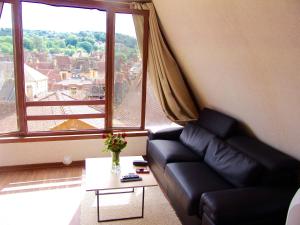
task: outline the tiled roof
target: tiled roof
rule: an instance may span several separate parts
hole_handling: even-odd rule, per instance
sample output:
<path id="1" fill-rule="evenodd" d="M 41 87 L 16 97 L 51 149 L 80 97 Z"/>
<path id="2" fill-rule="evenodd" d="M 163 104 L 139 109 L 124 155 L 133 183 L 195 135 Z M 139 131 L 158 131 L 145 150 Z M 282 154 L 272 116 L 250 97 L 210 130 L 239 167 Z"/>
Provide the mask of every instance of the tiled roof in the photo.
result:
<path id="1" fill-rule="evenodd" d="M 49 69 L 54 69 L 54 67 L 52 63 L 50 62 L 38 62 L 40 63 L 36 63 L 35 68 L 38 69 L 46 69 L 51 70 Z"/>
<path id="2" fill-rule="evenodd" d="M 71 63 L 70 57 L 68 56 L 56 56 L 55 58 L 57 62 L 57 65 L 61 66 L 70 65 Z"/>
<path id="3" fill-rule="evenodd" d="M 55 81 L 56 82 L 61 81 L 61 77 L 59 73 L 59 70 L 53 69 L 36 69 L 40 72 L 48 77 L 48 81 L 51 82 Z"/>

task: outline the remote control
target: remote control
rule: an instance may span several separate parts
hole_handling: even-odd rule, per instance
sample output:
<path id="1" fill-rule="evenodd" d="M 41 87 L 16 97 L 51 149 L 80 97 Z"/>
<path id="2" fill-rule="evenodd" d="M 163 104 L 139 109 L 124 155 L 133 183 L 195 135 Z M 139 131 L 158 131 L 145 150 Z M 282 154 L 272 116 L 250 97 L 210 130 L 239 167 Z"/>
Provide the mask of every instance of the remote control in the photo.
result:
<path id="1" fill-rule="evenodd" d="M 122 179 L 128 179 L 139 178 L 139 175 L 132 173 L 130 173 L 127 175 L 122 176 Z"/>
<path id="2" fill-rule="evenodd" d="M 125 179 L 121 178 L 121 182 L 126 182 L 135 181 L 139 181 L 143 179 L 140 177 L 136 177 L 134 178 L 129 178 Z"/>

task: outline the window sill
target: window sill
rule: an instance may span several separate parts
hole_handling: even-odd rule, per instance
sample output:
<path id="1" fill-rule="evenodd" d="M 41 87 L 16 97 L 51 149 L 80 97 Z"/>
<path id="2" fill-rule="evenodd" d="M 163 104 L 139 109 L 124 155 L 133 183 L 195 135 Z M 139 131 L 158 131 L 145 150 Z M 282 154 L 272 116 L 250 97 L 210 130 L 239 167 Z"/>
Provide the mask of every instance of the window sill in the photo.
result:
<path id="1" fill-rule="evenodd" d="M 67 135 L 47 136 L 41 136 L 21 137 L 4 137 L 0 138 L 0 144 L 3 143 L 15 143 L 34 142 L 39 142 L 56 141 L 75 140 L 95 139 L 103 139 L 103 133 L 101 134 L 87 134 L 71 135 Z M 134 137 L 145 136 L 149 135 L 147 130 L 143 130 L 141 131 L 126 131 L 125 133 L 127 137 Z"/>

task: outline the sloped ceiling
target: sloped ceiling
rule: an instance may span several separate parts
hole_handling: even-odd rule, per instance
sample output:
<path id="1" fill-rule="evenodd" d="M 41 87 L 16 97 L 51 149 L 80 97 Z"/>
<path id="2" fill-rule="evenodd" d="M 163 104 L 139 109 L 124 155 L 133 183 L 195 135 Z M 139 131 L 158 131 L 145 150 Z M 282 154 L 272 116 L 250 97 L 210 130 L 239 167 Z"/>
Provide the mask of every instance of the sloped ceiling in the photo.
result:
<path id="1" fill-rule="evenodd" d="M 285 1 L 281 0 L 264 1 L 260 0 L 190 0 L 183 1 L 179 0 L 153 0 L 163 29 L 169 44 L 185 74 L 189 84 L 200 105 L 214 108 L 233 116 L 246 124 L 259 139 L 288 154 L 300 159 L 300 0 Z"/>

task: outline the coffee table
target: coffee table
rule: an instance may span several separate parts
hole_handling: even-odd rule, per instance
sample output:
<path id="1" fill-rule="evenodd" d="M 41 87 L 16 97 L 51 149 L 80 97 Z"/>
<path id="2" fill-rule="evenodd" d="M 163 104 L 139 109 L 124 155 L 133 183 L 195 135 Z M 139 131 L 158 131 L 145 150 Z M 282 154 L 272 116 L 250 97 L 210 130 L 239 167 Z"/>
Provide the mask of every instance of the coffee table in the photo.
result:
<path id="1" fill-rule="evenodd" d="M 149 174 L 138 174 L 142 177 L 142 181 L 122 182 L 120 180 L 121 176 L 126 174 L 130 172 L 135 172 L 136 167 L 131 163 L 135 160 L 139 160 L 144 159 L 140 156 L 120 156 L 121 174 L 113 174 L 111 171 L 111 157 L 95 158 L 88 158 L 85 160 L 86 178 L 86 191 L 94 191 L 97 197 L 97 216 L 98 222 L 104 222 L 131 219 L 144 218 L 144 205 L 145 187 L 157 186 L 158 184 L 151 171 Z M 141 215 L 139 216 L 130 217 L 116 218 L 101 220 L 100 215 L 99 203 L 99 199 L 101 195 L 112 194 L 119 194 L 133 192 L 135 188 L 142 188 L 142 196 Z M 131 191 L 109 192 L 102 193 L 104 192 L 102 191 L 113 190 L 116 189 L 131 189 Z"/>

